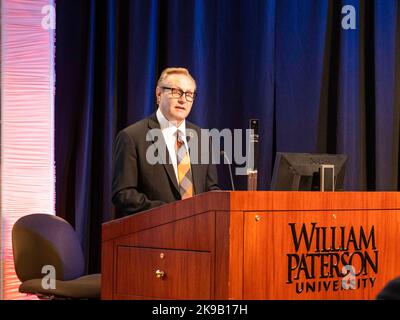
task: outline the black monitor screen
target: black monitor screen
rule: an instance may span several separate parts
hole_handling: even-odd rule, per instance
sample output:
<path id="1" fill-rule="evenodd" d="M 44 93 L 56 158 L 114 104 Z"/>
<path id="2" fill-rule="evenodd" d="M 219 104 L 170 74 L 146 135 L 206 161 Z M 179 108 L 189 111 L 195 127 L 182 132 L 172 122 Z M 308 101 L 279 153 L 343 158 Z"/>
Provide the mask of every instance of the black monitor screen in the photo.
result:
<path id="1" fill-rule="evenodd" d="M 347 155 L 337 154 L 320 154 L 298 153 L 282 153 L 278 152 L 276 156 L 272 180 L 271 186 L 271 190 L 294 191 L 312 191 L 320 190 L 320 176 L 319 174 L 321 165 L 334 165 L 334 190 L 339 191 L 344 191 L 344 186 L 345 164 L 347 159 Z"/>

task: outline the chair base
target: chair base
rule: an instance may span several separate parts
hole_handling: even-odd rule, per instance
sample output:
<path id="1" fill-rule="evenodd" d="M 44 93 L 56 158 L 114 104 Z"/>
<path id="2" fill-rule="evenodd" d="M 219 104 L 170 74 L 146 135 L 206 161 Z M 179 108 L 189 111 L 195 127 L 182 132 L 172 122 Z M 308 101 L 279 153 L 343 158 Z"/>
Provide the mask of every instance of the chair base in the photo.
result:
<path id="1" fill-rule="evenodd" d="M 66 281 L 56 280 L 55 287 L 54 289 L 44 289 L 42 285 L 42 279 L 35 279 L 24 281 L 19 288 L 20 293 L 33 294 L 39 297 L 39 299 L 51 300 L 82 299 L 100 299 L 101 293 L 101 274 L 92 274 L 75 279 Z"/>

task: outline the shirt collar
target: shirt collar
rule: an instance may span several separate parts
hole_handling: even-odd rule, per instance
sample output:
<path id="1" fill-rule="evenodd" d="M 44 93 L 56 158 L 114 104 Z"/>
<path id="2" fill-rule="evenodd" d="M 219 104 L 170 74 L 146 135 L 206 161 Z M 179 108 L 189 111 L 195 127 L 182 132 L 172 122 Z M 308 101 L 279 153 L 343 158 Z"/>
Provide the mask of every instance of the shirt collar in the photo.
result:
<path id="1" fill-rule="evenodd" d="M 160 125 L 161 130 L 167 129 L 172 130 L 172 127 L 174 130 L 172 131 L 176 132 L 176 129 L 180 131 L 185 135 L 186 133 L 186 126 L 185 121 L 184 119 L 178 127 L 178 128 L 164 116 L 159 107 L 156 113 L 156 116 L 158 121 Z"/>

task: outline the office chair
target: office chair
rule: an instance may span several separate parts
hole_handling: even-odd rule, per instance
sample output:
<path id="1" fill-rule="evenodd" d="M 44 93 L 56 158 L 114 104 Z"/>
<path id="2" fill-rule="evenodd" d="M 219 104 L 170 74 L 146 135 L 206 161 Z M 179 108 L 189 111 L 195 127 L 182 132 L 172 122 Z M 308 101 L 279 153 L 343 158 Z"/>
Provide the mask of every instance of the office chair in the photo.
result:
<path id="1" fill-rule="evenodd" d="M 85 265 L 83 253 L 77 236 L 71 225 L 62 218 L 47 214 L 32 214 L 19 218 L 12 228 L 12 239 L 14 263 L 17 276 L 22 283 L 19 288 L 20 293 L 35 294 L 41 299 L 99 299 L 101 290 L 101 274 L 85 275 L 84 271 Z M 55 279 L 51 280 L 53 274 L 55 270 Z"/>

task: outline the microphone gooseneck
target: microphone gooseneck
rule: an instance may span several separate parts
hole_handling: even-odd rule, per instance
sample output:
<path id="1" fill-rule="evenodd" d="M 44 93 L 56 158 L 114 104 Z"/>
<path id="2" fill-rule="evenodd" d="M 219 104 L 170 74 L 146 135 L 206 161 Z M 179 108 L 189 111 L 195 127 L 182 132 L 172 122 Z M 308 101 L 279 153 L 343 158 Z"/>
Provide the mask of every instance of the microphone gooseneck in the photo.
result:
<path id="1" fill-rule="evenodd" d="M 227 161 L 229 170 L 231 183 L 232 189 L 234 192 L 235 190 L 235 189 L 234 185 L 232 172 L 231 167 L 231 163 L 229 159 L 226 155 L 225 151 L 222 150 L 220 153 L 222 154 Z"/>

